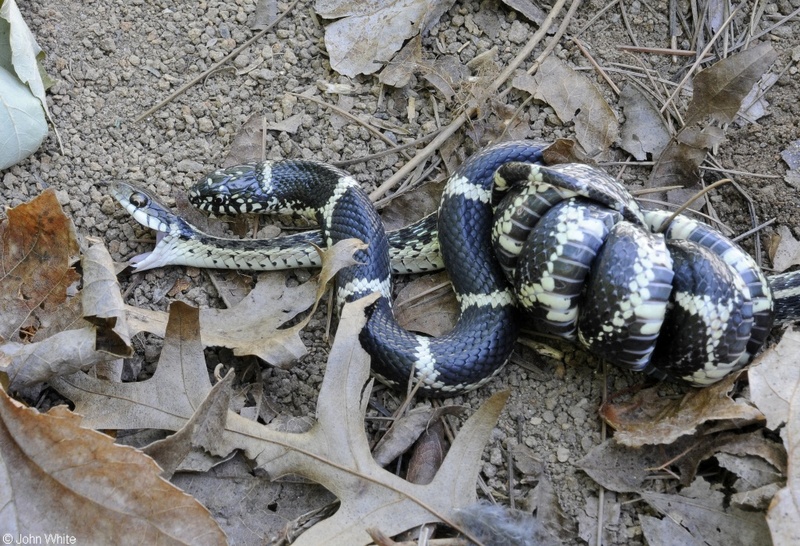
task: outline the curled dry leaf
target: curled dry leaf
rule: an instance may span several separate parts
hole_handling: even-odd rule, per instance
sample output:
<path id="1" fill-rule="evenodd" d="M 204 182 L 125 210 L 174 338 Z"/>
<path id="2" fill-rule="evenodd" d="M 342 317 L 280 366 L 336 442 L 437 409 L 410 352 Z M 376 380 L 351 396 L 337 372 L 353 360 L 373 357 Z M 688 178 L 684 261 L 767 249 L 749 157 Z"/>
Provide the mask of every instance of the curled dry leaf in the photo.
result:
<path id="1" fill-rule="evenodd" d="M 394 304 L 397 321 L 402 327 L 411 331 L 424 333 L 433 336 L 439 336 L 452 330 L 460 314 L 460 308 L 450 284 L 448 275 L 445 272 L 424 276 L 410 282 L 400 290 Z"/>
<path id="2" fill-rule="evenodd" d="M 0 522 L 3 532 L 16 536 L 73 535 L 79 544 L 137 544 L 146 543 L 195 544 L 226 544 L 225 535 L 203 506 L 159 476 L 160 470 L 153 460 L 132 448 L 116 445 L 109 436 L 81 427 L 81 418 L 64 407 L 57 407 L 44 414 L 30 408 L 21 407 L 0 390 L 0 480 L 3 484 L 3 507 Z"/>
<path id="3" fill-rule="evenodd" d="M 325 43 L 330 59 L 331 68 L 341 74 L 352 77 L 361 74 L 372 74 L 381 68 L 401 47 L 407 39 L 430 28 L 453 4 L 454 0 L 435 2 L 428 0 L 391 0 L 383 2 L 362 2 L 355 0 L 316 0 L 315 7 L 316 14 L 326 19 L 339 19 L 325 27 Z"/>
<path id="4" fill-rule="evenodd" d="M 712 489 L 704 479 L 698 478 L 690 487 L 682 490 L 680 494 L 669 494 L 649 492 L 643 492 L 642 497 L 652 508 L 680 525 L 692 538 L 692 543 L 713 546 L 728 546 L 732 544 L 769 544 L 769 532 L 763 514 L 756 512 L 750 512 L 728 505 L 724 493 Z"/>
<path id="5" fill-rule="evenodd" d="M 731 123 L 742 106 L 742 102 L 759 79 L 779 56 L 769 43 L 762 43 L 720 61 L 696 75 L 693 81 L 693 95 L 686 114 L 685 125 L 690 126 L 708 116 L 721 123 Z"/>
<path id="6" fill-rule="evenodd" d="M 444 415 L 454 415 L 463 413 L 464 408 L 460 406 L 445 406 L 435 409 L 428 406 L 422 406 L 411 410 L 406 414 L 395 420 L 390 428 L 373 449 L 373 457 L 379 465 L 384 466 L 409 449 L 425 431 L 430 426 L 434 423 L 439 422 Z"/>
<path id="7" fill-rule="evenodd" d="M 80 278 L 70 264 L 79 252 L 73 225 L 63 212 L 52 189 L 48 189 L 30 202 L 7 210 L 7 220 L 0 224 L 0 239 L 2 243 L 0 261 L 0 341 L 19 339 L 19 329 L 25 327 L 38 328 L 41 316 L 53 313 L 67 298 L 67 289 Z"/>
<path id="8" fill-rule="evenodd" d="M 542 63 L 535 75 L 519 74 L 513 80 L 512 85 L 517 88 L 529 92 L 537 99 L 549 104 L 562 122 L 575 122 L 575 139 L 589 158 L 596 158 L 604 154 L 619 137 L 619 124 L 614 113 L 594 83 L 586 77 L 574 71 L 562 61 L 553 56 L 548 56 Z"/>
<path id="9" fill-rule="evenodd" d="M 788 456 L 787 485 L 775 495 L 767 514 L 767 520 L 775 544 L 800 544 L 800 528 L 796 525 L 800 518 L 800 418 L 800 336 L 800 331 L 795 327 L 786 332 L 778 345 L 763 354 L 750 369 L 751 394 L 754 402 L 766 414 L 768 427 L 775 429 L 785 424 L 781 432 Z"/>
<path id="10" fill-rule="evenodd" d="M 713 385 L 702 389 L 691 389 L 680 399 L 670 399 L 659 396 L 658 387 L 642 390 L 629 402 L 621 404 L 606 404 L 601 409 L 601 414 L 608 424 L 615 429 L 615 438 L 620 444 L 633 447 L 651 444 L 669 444 L 682 436 L 694 433 L 698 426 L 709 421 L 735 420 L 740 423 L 764 420 L 763 414 L 743 399 L 732 399 L 729 394 L 739 374 L 734 374 Z"/>
<path id="11" fill-rule="evenodd" d="M 81 262 L 83 273 L 83 288 L 82 295 L 83 315 L 86 320 L 97 327 L 97 336 L 96 349 L 120 357 L 128 357 L 132 355 L 132 351 L 122 296 L 115 272 L 113 261 L 107 249 L 100 240 L 88 238 L 89 246 L 83 256 Z"/>
<path id="12" fill-rule="evenodd" d="M 786 225 L 782 225 L 777 228 L 777 233 L 771 237 L 768 252 L 774 268 L 778 272 L 782 272 L 794 265 L 800 265 L 800 241 L 795 239 L 790 229 Z"/>
<path id="13" fill-rule="evenodd" d="M 95 350 L 97 335 L 97 327 L 87 327 L 80 329 L 68 330 L 51 336 L 43 341 L 29 344 L 15 343 L 6 343 L 0 346 L 0 371 L 6 373 L 10 380 L 9 389 L 15 390 L 60 376 L 73 374 L 81 370 L 87 370 L 93 366 L 109 360 L 109 355 Z"/>
<path id="14" fill-rule="evenodd" d="M 621 90 L 620 100 L 625 116 L 625 120 L 621 128 L 620 146 L 638 160 L 643 161 L 651 157 L 658 157 L 671 138 L 659 109 L 647 95 L 636 84 L 628 83 Z"/>
<path id="15" fill-rule="evenodd" d="M 282 325 L 313 305 L 317 286 L 313 283 L 305 283 L 290 289 L 285 286 L 286 275 L 278 273 L 262 274 L 254 289 L 232 309 L 202 309 L 200 315 L 202 344 L 206 346 L 221 346 L 231 348 L 236 355 L 255 355 L 276 366 L 289 367 L 307 351 L 298 334 L 303 325 L 280 329 Z M 167 313 L 126 306 L 130 327 L 133 333 L 145 331 L 164 337 L 168 318 Z"/>

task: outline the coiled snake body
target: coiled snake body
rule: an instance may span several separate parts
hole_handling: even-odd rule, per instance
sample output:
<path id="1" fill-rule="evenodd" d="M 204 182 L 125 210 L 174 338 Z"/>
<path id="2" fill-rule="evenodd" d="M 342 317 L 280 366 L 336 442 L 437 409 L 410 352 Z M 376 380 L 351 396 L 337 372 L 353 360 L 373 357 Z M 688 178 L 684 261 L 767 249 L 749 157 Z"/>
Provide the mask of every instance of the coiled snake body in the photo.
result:
<path id="1" fill-rule="evenodd" d="M 767 281 L 753 260 L 735 244 L 704 224 L 679 216 L 669 222 L 669 213 L 643 210 L 621 185 L 602 171 L 583 165 L 541 166 L 542 144 L 513 141 L 493 146 L 469 158 L 447 182 L 437 218 L 431 217 L 389 236 L 365 193 L 350 175 L 326 164 L 293 160 L 257 163 L 215 171 L 190 192 L 190 201 L 201 209 L 217 213 L 257 212 L 298 213 L 316 217 L 322 232 L 285 237 L 276 242 L 218 239 L 204 234 L 161 206 L 147 193 L 120 182 L 111 186 L 115 196 L 139 222 L 159 231 L 159 242 L 154 252 L 133 260 L 139 270 L 171 264 L 243 269 L 279 269 L 317 265 L 318 258 L 310 243 L 328 245 L 353 236 L 369 244 L 355 256 L 360 263 L 337 274 L 337 296 L 341 303 L 376 292 L 381 294 L 361 335 L 361 343 L 372 356 L 374 372 L 390 383 L 404 384 L 411 378 L 420 382 L 423 394 L 445 396 L 476 388 L 490 379 L 509 358 L 521 324 L 576 342 L 618 365 L 664 378 L 675 378 L 699 385 L 711 383 L 747 363 L 764 342 L 774 320 L 793 320 L 800 306 L 800 273 L 778 275 Z M 398 326 L 391 312 L 391 273 L 438 269 L 445 263 L 462 310 L 454 331 L 434 339 L 410 333 Z"/>

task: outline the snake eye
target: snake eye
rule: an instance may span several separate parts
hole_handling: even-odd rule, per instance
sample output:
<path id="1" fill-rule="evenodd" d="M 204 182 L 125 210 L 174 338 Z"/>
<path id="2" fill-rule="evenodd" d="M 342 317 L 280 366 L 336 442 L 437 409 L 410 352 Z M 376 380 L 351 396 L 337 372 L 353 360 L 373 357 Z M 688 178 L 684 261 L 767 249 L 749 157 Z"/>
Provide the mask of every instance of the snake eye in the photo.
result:
<path id="1" fill-rule="evenodd" d="M 140 192 L 135 192 L 129 196 L 129 202 L 133 205 L 139 208 L 146 207 L 149 203 L 149 198 L 144 194 Z"/>

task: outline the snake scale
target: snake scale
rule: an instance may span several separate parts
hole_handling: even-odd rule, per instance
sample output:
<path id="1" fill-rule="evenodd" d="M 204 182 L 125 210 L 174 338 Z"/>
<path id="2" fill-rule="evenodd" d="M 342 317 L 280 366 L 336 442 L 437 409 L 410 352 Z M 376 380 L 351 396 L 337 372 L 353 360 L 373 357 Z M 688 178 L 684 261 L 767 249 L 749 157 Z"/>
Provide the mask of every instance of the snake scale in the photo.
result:
<path id="1" fill-rule="evenodd" d="M 597 168 L 578 164 L 543 166 L 541 143 L 518 141 L 493 145 L 470 157 L 447 181 L 438 213 L 388 235 L 362 187 L 347 173 L 329 165 L 303 160 L 268 161 L 227 168 L 212 172 L 189 192 L 190 201 L 202 210 L 219 214 L 254 212 L 303 215 L 315 219 L 322 229 L 266 241 L 221 239 L 206 235 L 167 209 L 146 192 L 121 182 L 112 183 L 112 193 L 137 221 L 160 232 L 155 251 L 131 260 L 138 271 L 168 265 L 260 270 L 314 266 L 320 263 L 313 245 L 330 246 L 343 239 L 356 237 L 369 245 L 355 256 L 360 265 L 345 268 L 336 276 L 338 304 L 379 292 L 360 340 L 372 357 L 374 373 L 392 385 L 418 380 L 425 395 L 450 396 L 484 385 L 508 361 L 521 325 L 577 343 L 620 367 L 696 385 L 710 384 L 747 364 L 762 346 L 774 322 L 793 320 L 800 314 L 800 272 L 766 278 L 752 258 L 722 234 L 700 222 L 661 211 L 643 210 L 621 184 Z M 409 332 L 397 325 L 391 310 L 391 274 L 440 269 L 446 267 L 462 311 L 454 331 L 434 339 Z"/>

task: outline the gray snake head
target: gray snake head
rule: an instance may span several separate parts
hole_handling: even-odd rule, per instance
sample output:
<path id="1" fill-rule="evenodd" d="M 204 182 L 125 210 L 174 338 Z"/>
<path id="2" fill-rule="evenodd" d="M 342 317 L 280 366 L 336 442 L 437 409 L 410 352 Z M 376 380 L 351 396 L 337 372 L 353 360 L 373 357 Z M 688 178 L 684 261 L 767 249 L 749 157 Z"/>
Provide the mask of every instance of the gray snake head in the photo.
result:
<path id="1" fill-rule="evenodd" d="M 123 182 L 111 182 L 109 186 L 110 192 L 125 209 L 141 224 L 158 232 L 156 246 L 152 251 L 138 255 L 130 260 L 131 266 L 137 271 L 141 271 L 165 266 L 174 263 L 174 259 L 171 255 L 172 250 L 180 241 L 190 239 L 196 230 L 162 204 L 148 192 Z"/>

